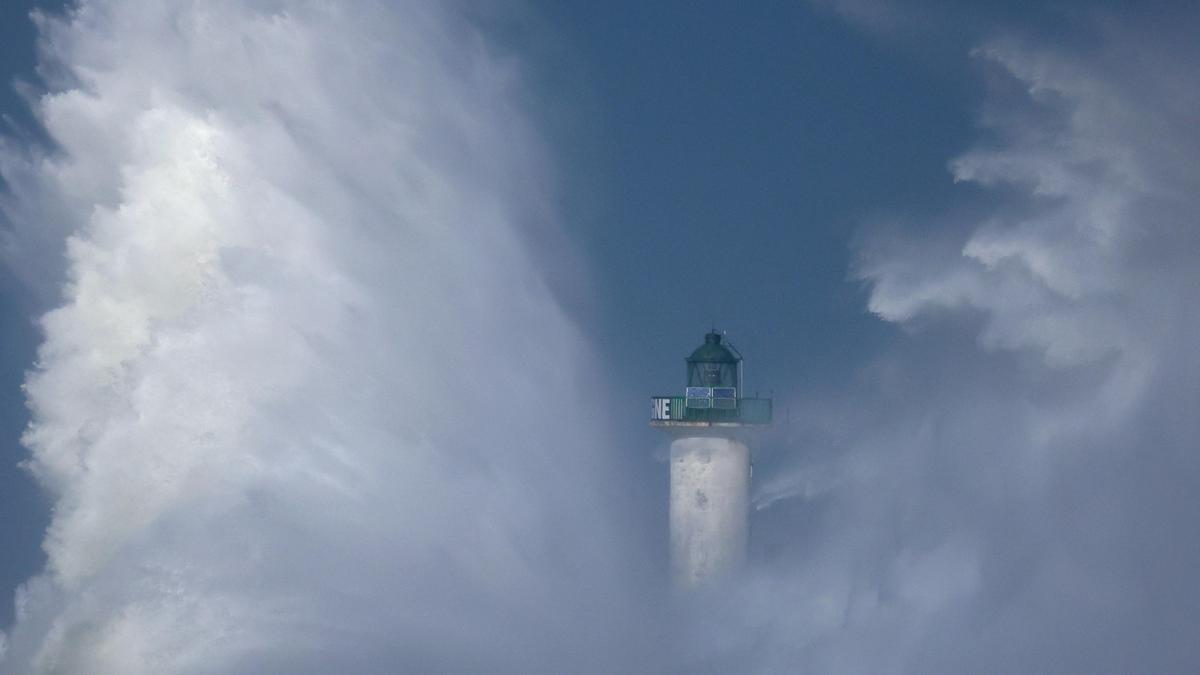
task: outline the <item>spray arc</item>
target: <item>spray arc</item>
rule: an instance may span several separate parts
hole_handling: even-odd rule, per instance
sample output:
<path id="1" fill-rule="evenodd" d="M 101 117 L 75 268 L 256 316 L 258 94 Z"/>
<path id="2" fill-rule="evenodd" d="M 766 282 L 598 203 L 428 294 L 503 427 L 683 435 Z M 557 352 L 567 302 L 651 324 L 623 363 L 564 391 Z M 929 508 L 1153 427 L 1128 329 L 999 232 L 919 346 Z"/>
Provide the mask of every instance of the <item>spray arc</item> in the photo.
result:
<path id="1" fill-rule="evenodd" d="M 747 441 L 748 431 L 772 424 L 772 399 L 743 396 L 742 356 L 724 336 L 715 330 L 705 335 L 705 342 L 687 358 L 687 383 L 683 396 L 652 396 L 650 425 L 673 434 L 670 455 L 670 549 L 672 576 L 679 587 L 695 587 L 738 568 L 745 558 L 749 531 L 750 451 Z"/>

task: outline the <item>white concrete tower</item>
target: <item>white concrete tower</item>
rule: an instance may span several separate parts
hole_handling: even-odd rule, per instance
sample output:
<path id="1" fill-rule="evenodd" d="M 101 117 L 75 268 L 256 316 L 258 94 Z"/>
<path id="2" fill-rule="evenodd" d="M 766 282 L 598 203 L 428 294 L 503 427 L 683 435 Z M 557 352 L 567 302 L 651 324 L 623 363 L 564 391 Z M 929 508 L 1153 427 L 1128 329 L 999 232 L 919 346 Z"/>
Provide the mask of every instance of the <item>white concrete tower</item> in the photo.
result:
<path id="1" fill-rule="evenodd" d="M 687 358 L 687 385 L 684 396 L 652 397 L 651 425 L 671 432 L 675 436 L 670 451 L 670 549 L 672 574 L 678 586 L 693 587 L 719 577 L 737 568 L 744 561 L 748 542 L 751 459 L 745 440 L 747 429 L 771 424 L 771 400 L 741 396 L 741 355 L 715 331 L 705 335 L 705 342 Z"/>

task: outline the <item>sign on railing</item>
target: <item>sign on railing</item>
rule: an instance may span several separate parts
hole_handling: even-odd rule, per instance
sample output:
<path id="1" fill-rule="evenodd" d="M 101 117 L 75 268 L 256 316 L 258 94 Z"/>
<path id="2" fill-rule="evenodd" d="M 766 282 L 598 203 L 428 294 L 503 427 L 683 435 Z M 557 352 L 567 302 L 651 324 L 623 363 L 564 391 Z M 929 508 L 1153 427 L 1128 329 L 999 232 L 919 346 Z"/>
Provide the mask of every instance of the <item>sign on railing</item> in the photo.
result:
<path id="1" fill-rule="evenodd" d="M 671 398 L 665 397 L 656 397 L 652 399 L 652 411 L 651 420 L 671 420 Z"/>

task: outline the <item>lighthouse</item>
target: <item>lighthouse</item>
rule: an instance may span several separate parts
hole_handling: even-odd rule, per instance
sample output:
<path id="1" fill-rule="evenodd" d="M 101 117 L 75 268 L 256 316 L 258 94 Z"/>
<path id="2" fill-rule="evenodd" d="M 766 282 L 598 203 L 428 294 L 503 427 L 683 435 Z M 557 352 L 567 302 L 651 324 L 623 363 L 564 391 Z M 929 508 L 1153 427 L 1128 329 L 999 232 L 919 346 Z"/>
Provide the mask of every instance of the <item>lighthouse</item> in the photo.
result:
<path id="1" fill-rule="evenodd" d="M 771 424 L 772 406 L 770 398 L 745 397 L 742 384 L 742 355 L 715 329 L 704 336 L 704 342 L 686 358 L 686 384 L 682 396 L 652 396 L 650 425 L 671 433 L 669 518 L 671 570 L 675 582 L 682 587 L 694 587 L 717 578 L 740 566 L 746 555 L 749 530 L 749 497 L 751 473 L 750 431 Z"/>

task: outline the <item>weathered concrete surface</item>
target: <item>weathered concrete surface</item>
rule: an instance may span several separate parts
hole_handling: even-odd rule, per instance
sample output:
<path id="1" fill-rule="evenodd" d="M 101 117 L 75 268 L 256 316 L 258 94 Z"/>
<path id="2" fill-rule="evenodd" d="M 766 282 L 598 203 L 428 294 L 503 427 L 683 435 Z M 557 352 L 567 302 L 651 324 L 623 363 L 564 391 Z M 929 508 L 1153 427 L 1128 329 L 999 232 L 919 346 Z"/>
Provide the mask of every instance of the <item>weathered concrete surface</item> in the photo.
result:
<path id="1" fill-rule="evenodd" d="M 715 437 L 685 437 L 674 440 L 671 446 L 670 525 L 672 573 L 677 584 L 688 587 L 704 583 L 736 568 L 744 561 L 747 547 L 749 511 L 750 455 L 746 445 L 734 439 Z"/>

